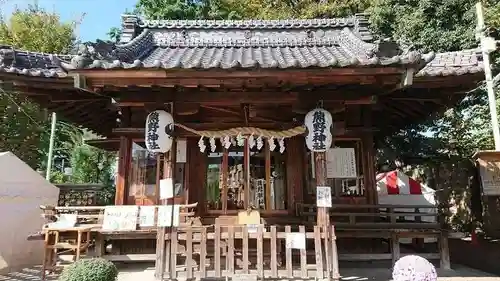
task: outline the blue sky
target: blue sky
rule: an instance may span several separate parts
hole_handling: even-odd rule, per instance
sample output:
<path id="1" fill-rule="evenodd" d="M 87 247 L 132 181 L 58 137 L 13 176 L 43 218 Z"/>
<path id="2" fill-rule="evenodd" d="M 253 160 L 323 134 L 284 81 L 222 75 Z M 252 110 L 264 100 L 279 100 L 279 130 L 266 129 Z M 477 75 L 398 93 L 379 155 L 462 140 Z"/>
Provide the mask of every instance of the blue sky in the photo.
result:
<path id="1" fill-rule="evenodd" d="M 138 0 L 38 0 L 38 5 L 48 11 L 56 11 L 61 17 L 62 21 L 78 21 L 85 12 L 83 19 L 78 31 L 79 37 L 84 41 L 95 41 L 95 39 L 107 39 L 107 33 L 111 27 L 120 27 L 121 15 L 126 9 L 132 10 Z M 16 7 L 23 8 L 35 2 L 35 0 L 0 0 L 0 11 L 3 16 L 8 17 Z"/>

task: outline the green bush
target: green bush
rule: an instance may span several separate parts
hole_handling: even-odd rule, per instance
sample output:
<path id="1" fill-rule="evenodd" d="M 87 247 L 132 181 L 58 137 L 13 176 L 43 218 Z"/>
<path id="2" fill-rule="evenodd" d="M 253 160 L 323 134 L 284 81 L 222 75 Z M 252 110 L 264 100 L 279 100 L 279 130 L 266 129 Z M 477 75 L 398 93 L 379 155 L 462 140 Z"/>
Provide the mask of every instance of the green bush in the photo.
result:
<path id="1" fill-rule="evenodd" d="M 117 277 L 118 271 L 115 265 L 111 262 L 101 258 L 94 258 L 92 259 L 88 259 L 80 260 L 76 262 L 65 268 L 58 279 L 60 281 L 115 281 Z"/>

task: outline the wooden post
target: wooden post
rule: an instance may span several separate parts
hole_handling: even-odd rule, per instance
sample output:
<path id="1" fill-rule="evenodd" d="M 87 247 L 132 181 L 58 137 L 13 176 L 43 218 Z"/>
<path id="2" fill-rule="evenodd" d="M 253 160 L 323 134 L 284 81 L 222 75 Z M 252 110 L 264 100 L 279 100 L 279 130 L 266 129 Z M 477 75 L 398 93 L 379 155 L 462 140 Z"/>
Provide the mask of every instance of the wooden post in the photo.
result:
<path id="1" fill-rule="evenodd" d="M 158 280 L 163 280 L 167 265 L 171 268 L 167 271 L 169 271 L 171 275 L 175 273 L 176 268 L 174 264 L 173 268 L 170 263 L 171 249 L 173 247 L 171 244 L 174 237 L 172 236 L 177 235 L 177 232 L 173 233 L 171 232 L 169 236 L 168 234 L 169 242 L 168 244 L 166 240 L 167 236 L 167 228 L 163 227 L 158 227 L 157 230 L 156 256 L 155 267 L 155 278 Z M 176 145 L 176 140 L 174 137 L 172 144 L 172 146 L 169 152 L 165 153 L 163 170 L 163 174 L 161 178 L 166 179 L 171 177 L 173 186 L 175 185 L 175 180 L 174 176 L 175 174 L 176 152 L 177 152 Z M 163 205 L 174 204 L 175 200 L 175 193 L 174 198 L 170 199 L 163 199 L 159 198 L 159 205 Z M 174 115 L 173 106 L 172 104 L 171 113 L 173 117 Z"/>
<path id="2" fill-rule="evenodd" d="M 451 265 L 449 252 L 448 235 L 448 231 L 444 230 L 442 230 L 440 236 L 439 242 L 440 252 L 440 268 L 445 270 L 449 270 L 451 269 Z"/>
<path id="3" fill-rule="evenodd" d="M 128 190 L 128 174 L 130 169 L 131 161 L 131 157 L 132 141 L 130 137 L 125 136 L 121 136 L 120 139 L 119 155 L 118 164 L 118 173 L 116 182 L 115 199 L 115 205 L 123 205 L 127 204 Z"/>
<path id="4" fill-rule="evenodd" d="M 326 161 L 326 152 L 314 152 L 315 160 L 315 174 L 316 186 L 327 186 Z M 329 212 L 328 208 L 324 207 L 317 207 L 317 226 L 326 227 L 330 225 L 329 218 Z"/>

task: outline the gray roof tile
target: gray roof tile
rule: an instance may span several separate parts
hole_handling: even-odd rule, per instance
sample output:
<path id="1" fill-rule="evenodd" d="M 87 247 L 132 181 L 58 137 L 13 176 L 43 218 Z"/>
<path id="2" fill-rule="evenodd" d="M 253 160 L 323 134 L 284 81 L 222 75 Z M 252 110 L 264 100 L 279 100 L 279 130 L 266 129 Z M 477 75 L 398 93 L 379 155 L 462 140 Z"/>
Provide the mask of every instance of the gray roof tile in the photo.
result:
<path id="1" fill-rule="evenodd" d="M 67 73 L 57 65 L 53 63 L 51 55 L 42 53 L 23 51 L 15 50 L 7 46 L 0 46 L 0 72 L 19 74 L 23 75 L 53 78 L 67 77 Z M 68 57 L 61 56 L 62 59 L 67 59 Z"/>
<path id="2" fill-rule="evenodd" d="M 192 21 L 146 21 L 130 15 L 123 15 L 124 42 L 113 44 L 101 41 L 80 45 L 76 55 L 68 56 L 51 55 L 13 50 L 8 47 L 0 47 L 0 71 L 32 76 L 63 78 L 67 76 L 68 71 L 76 69 L 129 69 L 133 68 L 194 69 L 220 69 L 264 68 L 268 69 L 358 67 L 397 65 L 412 65 L 418 68 L 426 65 L 416 76 L 457 75 L 482 71 L 482 66 L 475 52 L 470 50 L 439 54 L 422 54 L 416 51 L 404 52 L 395 44 L 377 43 L 372 41 L 372 36 L 367 27 L 367 20 L 361 15 L 343 19 L 285 20 L 215 21 L 204 20 Z"/>
<path id="3" fill-rule="evenodd" d="M 436 54 L 435 58 L 416 74 L 417 77 L 428 76 L 453 76 L 483 72 L 484 68 L 480 51 L 476 49 L 469 49 L 460 51 L 440 53 Z"/>

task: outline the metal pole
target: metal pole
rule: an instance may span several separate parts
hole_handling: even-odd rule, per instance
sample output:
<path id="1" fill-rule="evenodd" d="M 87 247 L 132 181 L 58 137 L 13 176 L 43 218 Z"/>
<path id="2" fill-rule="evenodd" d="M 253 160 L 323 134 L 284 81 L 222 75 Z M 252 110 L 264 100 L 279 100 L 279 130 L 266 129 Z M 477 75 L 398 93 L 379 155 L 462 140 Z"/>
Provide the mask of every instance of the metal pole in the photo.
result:
<path id="1" fill-rule="evenodd" d="M 494 92 L 494 88 L 491 68 L 489 55 L 489 51 L 485 48 L 484 43 L 485 36 L 484 32 L 485 28 L 483 10 L 481 2 L 476 3 L 476 10 L 478 23 L 477 30 L 478 34 L 481 44 L 485 77 L 488 96 L 490 112 L 495 146 L 495 151 L 500 151 L 500 130 L 496 105 L 496 97 Z"/>
<path id="2" fill-rule="evenodd" d="M 46 178 L 47 181 L 50 181 L 51 168 L 53 160 L 53 153 L 54 143 L 56 124 L 56 113 L 53 112 L 52 115 L 51 131 L 49 145 L 49 149 L 47 161 Z"/>

